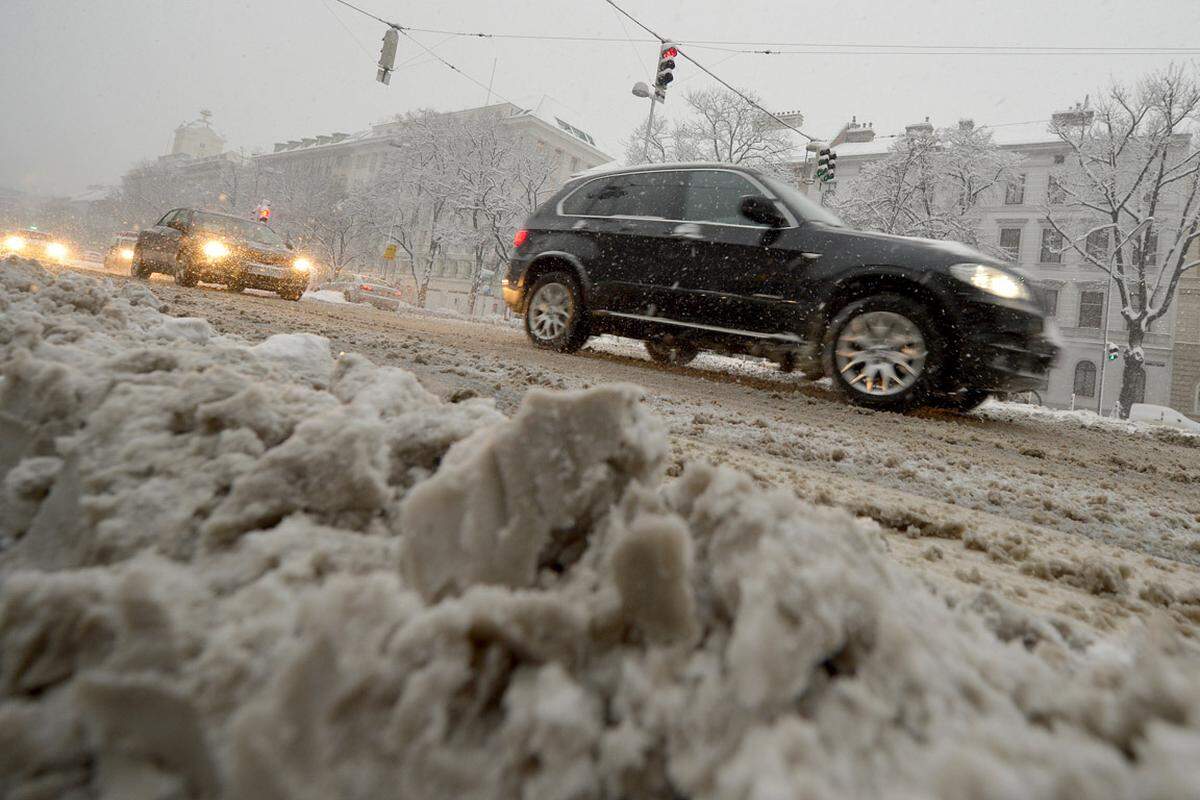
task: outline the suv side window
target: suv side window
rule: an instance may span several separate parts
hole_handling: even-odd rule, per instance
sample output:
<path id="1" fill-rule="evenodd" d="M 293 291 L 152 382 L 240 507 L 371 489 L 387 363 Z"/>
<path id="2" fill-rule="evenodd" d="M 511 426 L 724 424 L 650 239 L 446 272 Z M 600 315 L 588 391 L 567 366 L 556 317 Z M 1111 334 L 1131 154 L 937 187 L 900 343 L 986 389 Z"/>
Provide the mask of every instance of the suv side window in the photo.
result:
<path id="1" fill-rule="evenodd" d="M 562 206 L 564 215 L 643 217 L 676 220 L 681 218 L 683 188 L 687 177 L 683 171 L 657 171 L 626 174 L 597 179 L 585 184 L 567 197 Z"/>
<path id="2" fill-rule="evenodd" d="M 179 213 L 178 209 L 167 212 L 156 224 L 158 226 L 162 226 L 166 227 L 169 226 Z"/>
<path id="3" fill-rule="evenodd" d="M 734 172 L 721 170 L 697 170 L 689 172 L 682 219 L 689 221 L 741 225 L 751 225 L 755 224 L 740 213 L 741 199 L 748 195 L 761 195 L 762 191 L 741 175 Z"/>

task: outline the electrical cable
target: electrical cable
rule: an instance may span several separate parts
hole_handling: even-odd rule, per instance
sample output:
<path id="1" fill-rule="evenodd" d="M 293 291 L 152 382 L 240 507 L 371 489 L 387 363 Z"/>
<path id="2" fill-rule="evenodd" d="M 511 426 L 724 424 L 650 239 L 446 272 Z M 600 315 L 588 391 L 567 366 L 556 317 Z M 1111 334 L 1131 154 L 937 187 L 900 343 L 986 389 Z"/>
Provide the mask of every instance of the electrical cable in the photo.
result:
<path id="1" fill-rule="evenodd" d="M 776 42 L 757 40 L 722 40 L 682 39 L 674 41 L 694 48 L 731 51 L 762 55 L 825 55 L 838 54 L 861 55 L 865 54 L 974 55 L 1002 54 L 1015 55 L 1200 55 L 1200 47 L 1172 46 L 1138 46 L 994 45 L 954 45 L 806 42 Z M 408 31 L 477 38 L 615 43 L 654 42 L 658 40 L 570 34 L 534 34 L 453 30 L 412 26 L 404 26 Z M 388 21 L 345 0 L 336 1 L 383 24 L 392 25 Z"/>

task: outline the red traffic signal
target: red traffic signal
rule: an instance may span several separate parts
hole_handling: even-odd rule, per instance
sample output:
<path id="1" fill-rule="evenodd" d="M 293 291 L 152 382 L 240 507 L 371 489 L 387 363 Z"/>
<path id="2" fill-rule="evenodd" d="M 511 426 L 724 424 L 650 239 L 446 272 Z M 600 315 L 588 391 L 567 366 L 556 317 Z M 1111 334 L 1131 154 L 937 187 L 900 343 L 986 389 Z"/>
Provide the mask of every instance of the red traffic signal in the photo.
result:
<path id="1" fill-rule="evenodd" d="M 676 66 L 675 57 L 679 55 L 678 48 L 669 42 L 663 42 L 660 47 L 660 57 L 657 67 L 654 89 L 655 98 L 664 101 L 666 86 L 674 80 L 673 72 Z"/>

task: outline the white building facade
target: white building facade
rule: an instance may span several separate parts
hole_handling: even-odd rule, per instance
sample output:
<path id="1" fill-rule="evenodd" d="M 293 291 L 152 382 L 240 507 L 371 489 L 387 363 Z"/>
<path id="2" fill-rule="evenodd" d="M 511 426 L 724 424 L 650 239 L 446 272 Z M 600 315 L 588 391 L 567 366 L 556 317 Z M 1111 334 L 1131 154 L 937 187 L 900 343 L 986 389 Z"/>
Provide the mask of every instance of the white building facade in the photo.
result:
<path id="1" fill-rule="evenodd" d="M 994 187 L 981 198 L 981 240 L 997 243 L 1022 270 L 1031 275 L 1046 294 L 1049 310 L 1063 334 L 1064 347 L 1050 375 L 1048 389 L 1041 393 L 1043 403 L 1051 407 L 1088 409 L 1109 415 L 1116 404 L 1121 386 L 1121 361 L 1105 361 L 1106 340 L 1120 345 L 1127 341 L 1117 290 L 1108 276 L 1071 251 L 1064 252 L 1046 219 L 1047 211 L 1057 200 L 1050 174 L 1064 165 L 1070 149 L 1050 131 L 1047 122 L 992 127 L 993 139 L 1003 149 L 1020 154 L 1019 179 L 1010 185 Z M 1156 322 L 1144 340 L 1146 376 L 1141 402 L 1159 405 L 1171 405 L 1175 305 L 1165 317 Z M 878 137 L 869 126 L 851 122 L 832 141 L 837 154 L 836 181 L 815 191 L 837 192 L 837 185 L 854 179 L 866 164 L 886 156 L 897 136 Z M 907 129 L 933 131 L 928 119 Z"/>

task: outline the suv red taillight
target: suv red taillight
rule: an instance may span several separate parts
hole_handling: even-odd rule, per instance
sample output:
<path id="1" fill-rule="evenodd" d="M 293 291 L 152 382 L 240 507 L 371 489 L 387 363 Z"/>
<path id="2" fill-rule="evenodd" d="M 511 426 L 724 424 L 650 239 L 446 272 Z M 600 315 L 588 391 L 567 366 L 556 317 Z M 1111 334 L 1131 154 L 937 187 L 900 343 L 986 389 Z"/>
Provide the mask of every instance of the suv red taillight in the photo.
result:
<path id="1" fill-rule="evenodd" d="M 529 232 L 525 229 L 520 229 L 516 231 L 513 240 L 513 247 L 518 248 L 525 242 L 528 237 Z"/>

